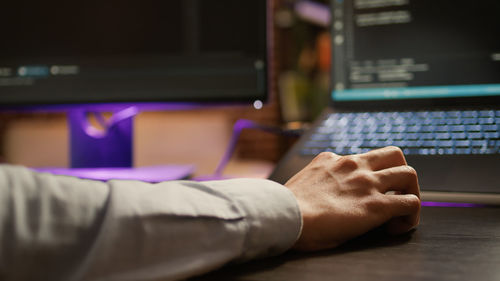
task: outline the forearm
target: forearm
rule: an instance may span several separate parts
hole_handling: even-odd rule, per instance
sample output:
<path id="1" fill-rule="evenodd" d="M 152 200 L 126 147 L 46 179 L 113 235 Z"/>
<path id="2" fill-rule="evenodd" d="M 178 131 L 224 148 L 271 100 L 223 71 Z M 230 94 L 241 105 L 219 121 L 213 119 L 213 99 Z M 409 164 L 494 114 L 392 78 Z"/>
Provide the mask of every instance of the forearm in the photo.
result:
<path id="1" fill-rule="evenodd" d="M 160 278 L 177 279 L 208 271 L 234 260 L 244 260 L 260 256 L 277 254 L 291 247 L 300 233 L 300 214 L 293 195 L 283 186 L 264 180 L 238 180 L 200 183 L 190 182 L 167 182 L 153 185 L 140 182 L 116 181 L 105 183 L 35 174 L 23 170 L 22 177 L 32 178 L 29 182 L 19 181 L 17 171 L 14 179 L 4 173 L 1 179 L 2 195 L 9 194 L 2 222 L 2 272 L 15 271 L 16 266 L 32 265 L 35 272 L 57 272 L 62 279 L 69 277 L 90 280 L 144 280 Z M 43 216 L 51 221 L 64 222 L 51 224 L 41 223 L 40 227 L 47 228 L 42 232 L 49 234 L 46 239 L 41 239 L 40 229 L 22 226 L 46 222 L 26 214 L 20 216 L 19 209 L 34 213 L 33 206 L 44 206 L 52 211 Z M 37 267 L 40 259 L 46 260 L 48 265 L 55 265 L 53 271 Z M 67 271 L 63 275 L 59 261 L 66 265 Z M 11 200 L 23 202 L 16 206 L 10 205 Z M 23 197 L 18 194 L 21 190 L 28 188 L 21 193 L 31 194 Z M 40 185 L 44 186 L 43 190 L 38 189 Z"/>

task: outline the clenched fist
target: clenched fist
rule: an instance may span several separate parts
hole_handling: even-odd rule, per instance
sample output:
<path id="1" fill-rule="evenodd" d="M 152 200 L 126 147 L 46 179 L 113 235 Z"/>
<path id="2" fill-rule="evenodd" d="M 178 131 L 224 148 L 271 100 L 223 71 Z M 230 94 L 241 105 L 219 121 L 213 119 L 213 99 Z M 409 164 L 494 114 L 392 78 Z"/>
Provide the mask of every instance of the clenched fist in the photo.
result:
<path id="1" fill-rule="evenodd" d="M 327 152 L 321 153 L 307 166 L 293 177 L 285 184 L 296 196 L 303 217 L 303 228 L 302 233 L 294 248 L 301 250 L 317 250 L 335 247 L 340 244 L 384 224 L 388 232 L 392 234 L 398 234 L 406 232 L 418 225 L 420 210 L 420 200 L 418 180 L 416 171 L 408 165 L 401 150 L 396 147 L 388 147 L 357 155 L 341 156 Z"/>

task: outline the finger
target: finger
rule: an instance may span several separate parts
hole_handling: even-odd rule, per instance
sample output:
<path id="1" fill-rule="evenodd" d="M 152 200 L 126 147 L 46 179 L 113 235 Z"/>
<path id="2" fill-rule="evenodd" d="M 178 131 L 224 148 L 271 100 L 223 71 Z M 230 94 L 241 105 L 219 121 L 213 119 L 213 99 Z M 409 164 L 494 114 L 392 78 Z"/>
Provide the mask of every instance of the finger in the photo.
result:
<path id="1" fill-rule="evenodd" d="M 401 149 L 397 147 L 393 146 L 388 146 L 390 147 L 386 147 L 379 149 L 373 150 L 366 153 L 359 155 L 365 160 L 366 160 L 370 168 L 375 171 L 386 169 L 392 167 L 406 165 L 407 163 L 405 159 L 404 155 Z"/>
<path id="2" fill-rule="evenodd" d="M 413 194 L 420 198 L 420 193 L 418 181 L 418 177 L 417 173 L 415 169 L 411 167 L 406 165 L 401 166 L 393 167 L 386 169 L 377 171 L 373 174 L 378 178 L 379 184 L 378 188 L 380 192 L 385 193 L 391 191 L 395 191 L 399 194 Z"/>
<path id="3" fill-rule="evenodd" d="M 421 203 L 419 198 L 412 194 L 407 194 L 405 195 L 387 195 L 391 203 L 392 218 L 388 221 L 385 227 L 388 233 L 393 234 L 401 234 L 406 232 L 414 228 L 419 224 Z"/>

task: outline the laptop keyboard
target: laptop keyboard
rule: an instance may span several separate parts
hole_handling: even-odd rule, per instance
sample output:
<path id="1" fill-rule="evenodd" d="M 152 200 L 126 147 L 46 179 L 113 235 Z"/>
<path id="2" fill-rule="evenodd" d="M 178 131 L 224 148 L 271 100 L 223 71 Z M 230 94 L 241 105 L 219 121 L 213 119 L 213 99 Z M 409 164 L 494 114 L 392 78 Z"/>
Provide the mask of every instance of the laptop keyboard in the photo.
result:
<path id="1" fill-rule="evenodd" d="M 335 113 L 329 114 L 305 143 L 301 150 L 301 155 L 316 155 L 324 151 L 328 151 L 343 155 L 348 154 L 363 153 L 374 149 L 391 145 L 400 147 L 405 154 L 436 155 L 475 154 L 500 154 L 500 110 L 481 110 L 479 111 L 426 111 L 404 112 L 373 112 Z"/>

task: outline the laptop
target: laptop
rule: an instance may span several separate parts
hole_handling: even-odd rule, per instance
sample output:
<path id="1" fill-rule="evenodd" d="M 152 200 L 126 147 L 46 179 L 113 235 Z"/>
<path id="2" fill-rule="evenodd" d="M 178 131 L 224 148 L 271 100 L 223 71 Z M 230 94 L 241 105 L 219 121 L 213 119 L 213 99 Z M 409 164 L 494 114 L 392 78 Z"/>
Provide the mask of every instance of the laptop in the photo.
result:
<path id="1" fill-rule="evenodd" d="M 497 0 L 485 0 L 473 5 L 470 1 L 451 0 L 332 0 L 330 4 L 331 12 L 331 37 L 332 51 L 330 103 L 328 108 L 277 165 L 269 179 L 284 183 L 322 151 L 329 151 L 342 155 L 361 153 L 394 144 L 402 149 L 408 161 L 418 172 L 423 201 L 434 201 L 500 204 L 500 16 L 500 5 Z"/>

